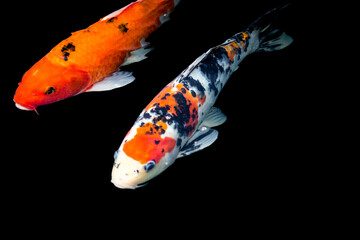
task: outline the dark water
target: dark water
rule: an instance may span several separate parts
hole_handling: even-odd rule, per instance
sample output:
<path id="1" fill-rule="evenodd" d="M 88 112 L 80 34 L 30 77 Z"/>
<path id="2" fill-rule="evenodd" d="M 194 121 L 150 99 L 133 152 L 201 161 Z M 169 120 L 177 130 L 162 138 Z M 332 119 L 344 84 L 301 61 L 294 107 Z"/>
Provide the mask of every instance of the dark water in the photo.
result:
<path id="1" fill-rule="evenodd" d="M 16 210 L 28 212 L 31 217 L 38 210 L 62 212 L 59 208 L 66 206 L 92 211 L 108 212 L 139 211 L 147 214 L 159 208 L 167 208 L 177 214 L 191 206 L 204 213 L 211 211 L 218 213 L 231 212 L 251 216 L 250 212 L 262 209 L 283 209 L 297 203 L 305 197 L 298 194 L 307 190 L 309 177 L 313 176 L 308 151 L 316 147 L 314 141 L 308 141 L 311 124 L 311 114 L 307 115 L 312 85 L 306 73 L 308 67 L 304 53 L 310 40 L 304 36 L 304 7 L 295 2 L 276 19 L 277 26 L 295 39 L 294 44 L 279 52 L 253 54 L 245 59 L 224 88 L 215 105 L 227 115 L 228 119 L 224 124 L 216 128 L 219 132 L 219 138 L 211 147 L 179 160 L 145 187 L 133 191 L 116 189 L 110 181 L 114 153 L 142 110 L 162 88 L 204 52 L 244 29 L 259 16 L 285 1 L 237 1 L 225 0 L 220 2 L 183 0 L 172 15 L 171 19 L 148 39 L 155 48 L 147 60 L 128 66 L 123 70 L 132 71 L 137 79 L 132 84 L 109 92 L 87 93 L 53 104 L 37 108 L 40 115 L 15 109 L 12 98 L 22 74 L 59 42 L 73 32 L 84 28 L 131 1 L 114 1 L 97 5 L 81 4 L 45 4 L 41 1 L 28 3 L 19 10 L 14 3 L 11 18 L 7 17 L 2 46 L 2 55 L 5 61 L 2 95 L 2 115 L 6 122 L 3 126 L 3 145 L 2 163 L 4 199 Z"/>

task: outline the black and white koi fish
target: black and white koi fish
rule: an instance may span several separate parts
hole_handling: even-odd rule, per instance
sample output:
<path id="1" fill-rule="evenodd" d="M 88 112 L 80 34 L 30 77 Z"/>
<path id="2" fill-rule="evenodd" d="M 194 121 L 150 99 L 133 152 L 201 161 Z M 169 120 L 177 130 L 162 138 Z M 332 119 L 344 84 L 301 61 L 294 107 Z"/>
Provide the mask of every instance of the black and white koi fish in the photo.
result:
<path id="1" fill-rule="evenodd" d="M 212 128 L 222 124 L 226 121 L 226 117 L 221 110 L 213 106 L 219 94 L 233 72 L 237 70 L 240 63 L 245 57 L 254 52 L 271 51 L 283 49 L 292 43 L 293 39 L 271 25 L 269 20 L 280 8 L 275 8 L 257 20 L 244 31 L 236 34 L 221 44 L 210 49 L 198 58 L 186 69 L 163 89 L 147 106 L 142 112 L 114 155 L 115 160 L 112 173 L 112 182 L 116 187 L 134 189 L 163 172 L 168 167 L 178 158 L 186 156 L 210 146 L 217 139 L 218 131 Z"/>

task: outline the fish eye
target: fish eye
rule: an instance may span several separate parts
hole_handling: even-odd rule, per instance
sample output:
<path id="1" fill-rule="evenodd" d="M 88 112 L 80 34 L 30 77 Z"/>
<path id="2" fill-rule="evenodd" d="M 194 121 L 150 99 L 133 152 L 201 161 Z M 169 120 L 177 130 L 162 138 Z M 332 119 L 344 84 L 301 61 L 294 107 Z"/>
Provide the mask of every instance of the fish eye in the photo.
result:
<path id="1" fill-rule="evenodd" d="M 47 95 L 53 94 L 55 92 L 55 88 L 51 86 L 47 88 L 44 94 Z"/>
<path id="2" fill-rule="evenodd" d="M 144 168 L 146 172 L 148 172 L 154 168 L 156 164 L 154 160 L 152 160 L 150 161 L 144 165 Z"/>

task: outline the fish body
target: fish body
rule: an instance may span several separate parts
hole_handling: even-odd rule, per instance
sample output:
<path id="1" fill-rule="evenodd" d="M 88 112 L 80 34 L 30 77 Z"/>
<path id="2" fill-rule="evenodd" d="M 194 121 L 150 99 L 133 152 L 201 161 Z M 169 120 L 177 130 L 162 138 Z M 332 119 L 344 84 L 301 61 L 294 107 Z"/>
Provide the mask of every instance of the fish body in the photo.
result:
<path id="1" fill-rule="evenodd" d="M 36 110 L 37 106 L 48 104 L 88 91 L 103 91 L 126 85 L 135 79 L 131 73 L 118 71 L 120 66 L 143 60 L 150 50 L 147 46 L 145 39 L 163 23 L 168 19 L 168 15 L 179 1 L 169 0 L 138 0 L 119 10 L 112 13 L 85 29 L 75 32 L 68 38 L 62 41 L 25 73 L 15 93 L 14 100 L 18 108 L 26 110 Z"/>
<path id="2" fill-rule="evenodd" d="M 292 38 L 278 30 L 272 28 L 266 20 L 279 9 L 274 9 L 256 21 L 244 31 L 234 35 L 222 44 L 212 48 L 198 58 L 176 78 L 167 85 L 146 107 L 142 112 L 116 152 L 112 175 L 112 181 L 116 187 L 134 189 L 161 173 L 178 158 L 186 156 L 209 146 L 216 140 L 219 132 L 212 128 L 226 122 L 226 116 L 217 108 L 213 106 L 221 91 L 233 72 L 237 70 L 239 63 L 248 55 L 257 51 L 272 51 L 281 49 L 287 46 L 292 42 Z"/>

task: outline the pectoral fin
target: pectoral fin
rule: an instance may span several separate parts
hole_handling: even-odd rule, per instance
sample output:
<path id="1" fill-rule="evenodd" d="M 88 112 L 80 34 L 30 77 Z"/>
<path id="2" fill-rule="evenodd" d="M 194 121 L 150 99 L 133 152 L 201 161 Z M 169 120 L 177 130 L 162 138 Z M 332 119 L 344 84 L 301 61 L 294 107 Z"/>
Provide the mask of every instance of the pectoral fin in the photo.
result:
<path id="1" fill-rule="evenodd" d="M 227 118 L 222 112 L 219 108 L 212 107 L 207 114 L 204 120 L 182 149 L 180 151 L 177 157 L 178 158 L 186 156 L 203 149 L 209 146 L 216 141 L 218 135 L 218 131 L 211 128 L 212 127 L 218 126 L 225 122 Z"/>
<path id="2" fill-rule="evenodd" d="M 227 118 L 225 114 L 224 115 L 220 109 L 216 107 L 212 107 L 207 114 L 204 120 L 201 125 L 202 126 L 213 127 L 218 126 L 222 124 L 226 121 Z"/>
<path id="3" fill-rule="evenodd" d="M 216 140 L 218 136 L 218 131 L 210 128 L 208 127 L 203 126 L 195 132 L 193 136 L 189 139 L 186 145 L 182 148 L 177 157 L 178 158 L 179 158 L 190 155 L 191 154 L 199 151 L 209 146 L 216 141 Z"/>
<path id="4" fill-rule="evenodd" d="M 134 81 L 136 79 L 135 78 L 132 74 L 132 72 L 119 71 L 114 73 L 110 76 L 103 79 L 103 80 L 96 83 L 90 88 L 85 92 L 105 91 L 111 90 L 117 88 L 122 87 Z"/>

